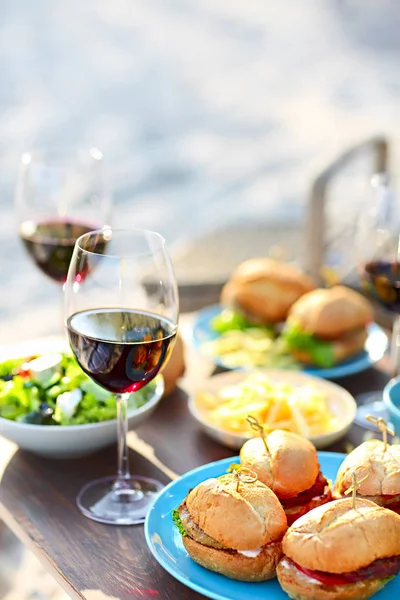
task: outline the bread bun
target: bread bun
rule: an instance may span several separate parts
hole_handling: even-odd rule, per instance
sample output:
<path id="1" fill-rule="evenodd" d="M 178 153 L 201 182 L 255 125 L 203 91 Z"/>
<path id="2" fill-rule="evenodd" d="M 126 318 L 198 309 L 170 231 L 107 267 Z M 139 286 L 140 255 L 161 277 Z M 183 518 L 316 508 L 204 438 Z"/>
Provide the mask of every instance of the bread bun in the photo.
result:
<path id="1" fill-rule="evenodd" d="M 368 330 L 359 328 L 335 340 L 331 341 L 335 364 L 340 362 L 363 351 L 368 335 Z M 315 363 L 310 352 L 304 349 L 291 348 L 290 352 L 296 360 L 304 364 L 315 365 Z"/>
<path id="2" fill-rule="evenodd" d="M 385 581 L 381 579 L 369 579 L 362 581 L 340 585 L 325 585 L 312 577 L 307 575 L 297 568 L 293 561 L 286 557 L 284 557 L 277 566 L 277 574 L 278 580 L 283 590 L 294 600 L 361 600 L 369 598 L 385 586 Z"/>
<path id="3" fill-rule="evenodd" d="M 280 539 L 287 528 L 287 522 L 285 513 L 276 495 L 267 487 L 259 481 L 252 483 L 240 483 L 239 491 L 236 491 L 237 481 L 233 474 L 228 474 L 217 479 L 211 478 L 201 483 L 190 492 L 186 499 L 186 506 L 193 522 L 209 536 L 227 548 L 235 550 L 248 550 L 257 549 L 273 541 Z"/>
<path id="4" fill-rule="evenodd" d="M 203 567 L 221 574 L 233 579 L 252 582 L 263 581 L 275 577 L 276 573 L 276 567 L 282 555 L 281 542 L 276 542 L 269 544 L 263 548 L 259 555 L 253 558 L 246 557 L 238 553 L 209 547 L 201 544 L 187 536 L 182 538 L 184 546 L 192 559 Z"/>
<path id="5" fill-rule="evenodd" d="M 317 289 L 305 294 L 291 306 L 288 316 L 288 322 L 297 326 L 303 331 L 327 340 L 333 340 L 342 336 L 351 330 L 364 327 L 373 320 L 373 311 L 371 303 L 359 293 L 344 286 L 335 286 L 328 289 Z"/>
<path id="6" fill-rule="evenodd" d="M 338 471 L 334 487 L 335 494 L 342 496 L 347 489 L 352 485 L 352 472 L 356 472 L 358 480 L 360 480 L 359 488 L 357 494 L 361 496 L 396 495 L 400 494 L 400 444 L 387 445 L 386 452 L 383 441 L 375 439 L 365 442 L 354 449 L 351 453 L 346 456 Z"/>
<path id="7" fill-rule="evenodd" d="M 367 566 L 378 559 L 400 555 L 400 516 L 365 499 L 356 498 L 356 509 L 352 509 L 352 498 L 347 498 L 334 501 L 316 508 L 297 520 L 286 532 L 282 544 L 284 554 L 304 568 L 338 574 L 352 572 Z"/>
<path id="8" fill-rule="evenodd" d="M 165 389 L 164 390 L 164 396 L 166 396 L 173 392 L 180 377 L 182 377 L 185 371 L 184 343 L 179 333 L 177 335 L 175 344 L 169 359 L 162 371 Z"/>
<path id="9" fill-rule="evenodd" d="M 313 281 L 304 273 L 292 265 L 270 258 L 255 258 L 242 263 L 236 268 L 227 284 L 222 288 L 221 303 L 242 312 L 249 320 L 255 323 L 275 323 L 285 320 L 289 309 L 294 302 L 304 294 L 315 288 Z"/>
<path id="10" fill-rule="evenodd" d="M 295 433 L 282 430 L 275 430 L 266 436 L 269 453 L 267 454 L 263 441 L 260 437 L 249 439 L 242 447 L 240 451 L 240 458 L 242 466 L 249 468 L 256 473 L 260 481 L 272 489 L 279 498 L 290 498 L 310 488 L 314 483 L 319 472 L 319 466 L 316 448 L 308 439 Z"/>

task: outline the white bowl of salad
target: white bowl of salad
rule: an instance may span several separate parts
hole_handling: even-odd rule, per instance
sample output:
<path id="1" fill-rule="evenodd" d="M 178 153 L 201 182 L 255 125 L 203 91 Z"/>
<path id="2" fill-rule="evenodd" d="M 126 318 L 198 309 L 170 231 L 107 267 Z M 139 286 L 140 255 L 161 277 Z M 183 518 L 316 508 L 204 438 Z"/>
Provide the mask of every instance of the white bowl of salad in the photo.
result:
<path id="1" fill-rule="evenodd" d="M 116 405 L 114 396 L 96 384 L 82 371 L 74 357 L 66 351 L 57 351 L 53 350 L 39 355 L 26 355 L 22 358 L 10 358 L 0 363 L 0 434 L 18 445 L 21 449 L 50 458 L 71 458 L 84 456 L 95 452 L 115 442 L 117 437 L 116 424 Z M 154 381 L 130 396 L 128 403 L 128 417 L 130 429 L 137 426 L 148 417 L 155 408 L 164 392 L 164 384 L 162 376 L 158 376 Z"/>

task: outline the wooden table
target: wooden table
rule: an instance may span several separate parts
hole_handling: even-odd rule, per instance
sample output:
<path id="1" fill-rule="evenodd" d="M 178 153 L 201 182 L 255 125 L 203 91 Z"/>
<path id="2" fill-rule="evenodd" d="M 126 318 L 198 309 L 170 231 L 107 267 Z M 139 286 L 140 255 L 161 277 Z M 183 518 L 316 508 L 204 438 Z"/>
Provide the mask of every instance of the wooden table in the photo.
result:
<path id="1" fill-rule="evenodd" d="M 46 567 L 51 571 L 71 597 L 92 600 L 111 599 L 126 600 L 158 598 L 164 600 L 189 600 L 203 597 L 179 583 L 160 567 L 147 548 L 144 537 L 143 526 L 117 527 L 103 525 L 89 520 L 78 512 L 75 503 L 76 494 L 85 482 L 98 477 L 116 473 L 116 449 L 112 447 L 88 458 L 64 461 L 46 460 L 16 449 L 13 445 L 0 438 L 0 518 L 31 548 Z M 157 478 L 166 483 L 173 474 L 168 470 L 181 474 L 207 462 L 235 454 L 205 436 L 187 410 L 187 394 L 194 390 L 204 378 L 213 372 L 213 366 L 198 354 L 188 349 L 187 356 L 187 372 L 179 388 L 170 396 L 162 400 L 154 414 L 132 435 L 131 444 L 136 447 L 139 438 L 145 441 L 145 455 L 154 448 L 155 456 L 150 461 L 131 449 L 131 472 Z M 389 379 L 387 363 L 384 359 L 376 367 L 360 374 L 342 379 L 338 382 L 354 394 L 382 388 Z M 354 425 L 347 438 L 330 450 L 343 451 L 348 443 L 358 444 L 364 432 Z M 184 329 L 190 325 L 190 318 L 184 316 L 182 323 Z M 157 458 L 162 462 L 159 469 L 155 465 Z"/>

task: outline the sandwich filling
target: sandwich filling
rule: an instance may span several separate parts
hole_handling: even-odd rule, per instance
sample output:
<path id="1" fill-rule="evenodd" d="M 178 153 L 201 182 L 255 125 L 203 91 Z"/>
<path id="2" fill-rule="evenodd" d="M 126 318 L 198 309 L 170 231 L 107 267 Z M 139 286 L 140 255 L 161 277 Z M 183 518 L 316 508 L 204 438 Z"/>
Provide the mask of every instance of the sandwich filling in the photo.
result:
<path id="1" fill-rule="evenodd" d="M 357 497 L 372 501 L 379 506 L 389 509 L 399 514 L 400 514 L 400 494 L 394 495 L 378 495 L 370 496 L 362 495 L 357 493 Z"/>
<path id="2" fill-rule="evenodd" d="M 186 505 L 185 500 L 176 511 L 173 511 L 173 519 L 181 534 L 188 536 L 196 542 L 209 547 L 225 551 L 231 553 L 237 553 L 249 558 L 256 558 L 266 547 L 270 548 L 277 543 L 281 544 L 281 540 L 276 540 L 269 543 L 260 548 L 246 550 L 240 551 L 228 548 L 204 532 L 192 519 Z"/>
<path id="3" fill-rule="evenodd" d="M 308 352 L 313 362 L 317 365 L 324 368 L 331 368 L 335 363 L 335 358 L 333 344 L 328 341 L 320 339 L 311 333 L 304 332 L 298 325 L 292 324 L 287 324 L 283 332 L 283 335 L 290 350 L 299 350 Z"/>
<path id="4" fill-rule="evenodd" d="M 289 526 L 300 517 L 316 507 L 331 501 L 332 497 L 331 491 L 329 483 L 320 470 L 313 485 L 308 489 L 291 498 L 279 498 L 280 501 L 285 511 Z"/>
<path id="5" fill-rule="evenodd" d="M 338 574 L 304 568 L 287 557 L 283 560 L 287 561 L 287 566 L 291 566 L 296 568 L 307 576 L 312 578 L 327 586 L 342 585 L 351 584 L 360 581 L 380 579 L 389 579 L 396 575 L 400 570 L 400 555 L 387 558 L 379 559 L 367 566 L 352 572 Z"/>
<path id="6" fill-rule="evenodd" d="M 203 531 L 192 519 L 186 505 L 185 500 L 179 507 L 177 511 L 179 515 L 181 524 L 185 531 L 187 535 L 197 542 L 203 545 L 213 548 L 222 549 L 226 549 L 221 543 L 215 540 Z"/>
<path id="7" fill-rule="evenodd" d="M 331 368 L 339 361 L 362 350 L 367 335 L 365 327 L 357 327 L 331 340 L 321 338 L 309 332 L 303 331 L 299 325 L 292 323 L 288 323 L 283 331 L 283 335 L 289 348 L 294 354 L 299 353 L 299 359 L 301 355 L 308 355 L 312 363 L 322 368 Z"/>

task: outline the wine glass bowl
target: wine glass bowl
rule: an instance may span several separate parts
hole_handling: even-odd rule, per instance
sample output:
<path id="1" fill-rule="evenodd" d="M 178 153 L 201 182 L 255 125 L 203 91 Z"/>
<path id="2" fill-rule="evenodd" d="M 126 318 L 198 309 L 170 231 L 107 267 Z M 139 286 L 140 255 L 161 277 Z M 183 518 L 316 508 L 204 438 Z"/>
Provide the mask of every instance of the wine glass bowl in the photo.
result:
<path id="1" fill-rule="evenodd" d="M 15 201 L 20 237 L 28 253 L 40 270 L 54 281 L 61 284 L 65 282 L 76 239 L 85 233 L 109 224 L 111 205 L 111 198 L 107 189 L 103 165 L 103 155 L 97 148 L 70 153 L 53 151 L 48 153 L 40 152 L 23 154 L 21 162 Z"/>
<path id="2" fill-rule="evenodd" d="M 68 273 L 65 290 L 65 319 L 70 345 L 81 367 L 95 382 L 116 395 L 118 414 L 118 475 L 87 484 L 78 497 L 78 506 L 84 514 L 92 519 L 112 524 L 131 524 L 143 522 L 151 499 L 163 487 L 158 482 L 137 476 L 131 477 L 128 466 L 128 456 L 126 443 L 127 421 L 126 417 L 127 397 L 147 384 L 157 375 L 168 360 L 174 344 L 177 331 L 179 306 L 176 282 L 172 265 L 164 240 L 158 233 L 145 230 L 119 230 L 108 228 L 85 234 L 77 240 Z"/>
<path id="3" fill-rule="evenodd" d="M 391 258 L 388 251 L 389 256 L 384 256 L 380 259 L 367 262 L 360 271 L 360 276 L 363 288 L 370 296 L 381 304 L 385 308 L 391 312 L 396 313 L 400 313 L 400 265 L 396 258 Z"/>
<path id="4" fill-rule="evenodd" d="M 399 375 L 400 356 L 400 223 L 396 200 L 389 187 L 388 174 L 382 173 L 374 176 L 371 181 L 373 192 L 369 201 L 363 205 L 363 211 L 360 216 L 356 242 L 357 262 L 360 281 L 364 292 L 371 298 L 394 316 L 391 351 L 391 360 L 394 373 Z M 374 428 L 365 419 L 366 415 L 370 413 L 388 421 L 390 417 L 381 392 L 370 392 L 357 399 L 360 403 L 355 421 L 359 425 L 368 429 Z"/>
<path id="5" fill-rule="evenodd" d="M 176 333 L 175 325 L 162 317 L 134 309 L 107 308 L 105 309 L 95 309 L 75 314 L 68 320 L 68 334 L 70 343 L 83 370 L 97 383 L 112 392 L 121 394 L 135 392 L 152 380 L 169 357 Z"/>

